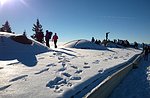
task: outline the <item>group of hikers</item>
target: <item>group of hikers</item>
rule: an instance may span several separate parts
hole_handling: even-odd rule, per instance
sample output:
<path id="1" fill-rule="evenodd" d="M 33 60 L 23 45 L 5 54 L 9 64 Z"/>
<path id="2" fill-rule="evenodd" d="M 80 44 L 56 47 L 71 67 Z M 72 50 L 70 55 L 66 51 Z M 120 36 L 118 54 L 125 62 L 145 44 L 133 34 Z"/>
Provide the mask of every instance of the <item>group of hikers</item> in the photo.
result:
<path id="1" fill-rule="evenodd" d="M 51 36 L 52 38 L 53 43 L 54 41 L 54 47 L 57 48 L 57 43 L 58 37 L 56 32 L 53 36 L 54 37 L 52 37 L 53 32 L 48 32 L 50 31 L 46 30 L 46 35 L 44 36 L 43 32 L 39 32 L 35 34 L 34 38 L 37 38 L 35 39 L 41 43 L 43 43 L 44 39 L 45 36 L 46 46 L 49 47 L 50 47 L 49 41 L 51 40 Z"/>
<path id="2" fill-rule="evenodd" d="M 148 61 L 148 56 L 150 53 L 150 46 L 146 45 L 143 45 L 143 50 L 144 56 L 144 60 Z"/>

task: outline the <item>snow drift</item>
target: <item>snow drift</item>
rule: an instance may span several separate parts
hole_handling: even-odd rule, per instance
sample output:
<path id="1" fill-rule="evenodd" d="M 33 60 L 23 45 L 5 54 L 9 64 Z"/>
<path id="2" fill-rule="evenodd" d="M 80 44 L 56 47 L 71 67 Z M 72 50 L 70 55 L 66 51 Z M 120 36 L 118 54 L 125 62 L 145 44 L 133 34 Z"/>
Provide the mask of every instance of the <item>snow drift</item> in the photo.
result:
<path id="1" fill-rule="evenodd" d="M 90 41 L 82 39 L 78 40 L 71 41 L 65 44 L 64 45 L 65 48 L 71 48 L 84 49 L 88 49 L 101 50 L 106 50 L 107 48 L 103 46 L 95 44 L 96 43 L 93 43 Z"/>
<path id="2" fill-rule="evenodd" d="M 31 40 L 28 39 L 23 37 L 20 35 L 18 35 L 10 33 L 4 32 L 0 32 L 0 55 L 1 53 L 0 58 L 0 60 L 11 60 L 16 59 L 25 64 L 29 66 L 34 66 L 36 64 L 36 60 L 35 55 L 49 51 L 49 49 L 43 45 L 35 41 Z M 27 44 L 28 43 L 30 44 Z"/>

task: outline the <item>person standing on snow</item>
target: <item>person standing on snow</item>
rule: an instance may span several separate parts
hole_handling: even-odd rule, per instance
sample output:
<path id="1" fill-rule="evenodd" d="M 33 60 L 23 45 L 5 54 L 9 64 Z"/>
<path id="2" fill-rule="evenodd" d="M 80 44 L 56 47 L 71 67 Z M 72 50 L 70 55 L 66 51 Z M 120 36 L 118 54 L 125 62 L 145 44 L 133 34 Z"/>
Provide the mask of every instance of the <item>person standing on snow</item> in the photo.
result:
<path id="1" fill-rule="evenodd" d="M 50 47 L 49 40 L 51 39 L 52 33 L 53 32 L 49 32 L 47 29 L 46 32 L 46 37 L 45 35 L 46 46 Z"/>
<path id="2" fill-rule="evenodd" d="M 58 37 L 56 33 L 55 34 L 53 37 L 52 41 L 54 41 L 54 45 L 56 49 L 57 47 L 57 43 Z"/>
<path id="3" fill-rule="evenodd" d="M 43 43 L 44 36 L 43 32 L 39 32 L 35 34 L 35 36 L 36 40 L 40 42 L 41 43 Z"/>
<path id="4" fill-rule="evenodd" d="M 144 48 L 144 60 L 148 61 L 148 53 L 149 55 L 148 51 L 149 52 L 147 44 Z"/>

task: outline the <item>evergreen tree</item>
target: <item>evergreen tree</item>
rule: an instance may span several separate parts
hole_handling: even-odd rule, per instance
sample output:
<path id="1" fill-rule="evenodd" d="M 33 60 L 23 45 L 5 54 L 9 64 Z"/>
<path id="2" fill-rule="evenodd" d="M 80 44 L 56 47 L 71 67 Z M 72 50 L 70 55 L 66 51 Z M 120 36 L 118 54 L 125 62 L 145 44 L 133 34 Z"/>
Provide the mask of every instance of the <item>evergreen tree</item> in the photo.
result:
<path id="1" fill-rule="evenodd" d="M 8 21 L 6 21 L 4 25 L 2 25 L 1 31 L 4 32 L 12 33 L 11 28 Z"/>
<path id="2" fill-rule="evenodd" d="M 43 40 L 44 36 L 42 26 L 39 21 L 39 20 L 38 18 L 36 24 L 33 24 L 33 29 L 32 30 L 36 33 L 31 36 L 31 37 L 38 41 L 42 43 L 44 39 Z"/>
<path id="3" fill-rule="evenodd" d="M 39 21 L 39 20 L 38 18 L 36 24 L 33 24 L 33 29 L 32 29 L 35 33 L 36 34 L 43 31 L 42 26 Z"/>

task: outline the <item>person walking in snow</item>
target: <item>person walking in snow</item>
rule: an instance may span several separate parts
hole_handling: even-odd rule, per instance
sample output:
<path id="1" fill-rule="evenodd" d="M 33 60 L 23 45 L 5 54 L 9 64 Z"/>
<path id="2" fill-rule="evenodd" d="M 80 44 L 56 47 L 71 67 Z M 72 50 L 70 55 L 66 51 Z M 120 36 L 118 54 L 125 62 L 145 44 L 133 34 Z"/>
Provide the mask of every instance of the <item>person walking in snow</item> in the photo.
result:
<path id="1" fill-rule="evenodd" d="M 108 34 L 111 32 L 107 32 L 106 35 L 106 41 L 108 41 Z"/>
<path id="2" fill-rule="evenodd" d="M 46 46 L 50 47 L 49 40 L 51 39 L 52 33 L 53 32 L 49 32 L 47 29 L 46 32 L 46 37 L 45 35 Z"/>
<path id="3" fill-rule="evenodd" d="M 35 36 L 36 40 L 40 42 L 41 43 L 43 43 L 44 37 L 44 36 L 43 32 L 39 32 L 35 34 Z"/>
<path id="4" fill-rule="evenodd" d="M 147 44 L 144 48 L 144 60 L 148 61 L 148 57 L 149 51 Z"/>
<path id="5" fill-rule="evenodd" d="M 58 37 L 56 32 L 55 35 L 53 37 L 52 41 L 54 41 L 54 47 L 57 48 L 57 43 Z"/>

